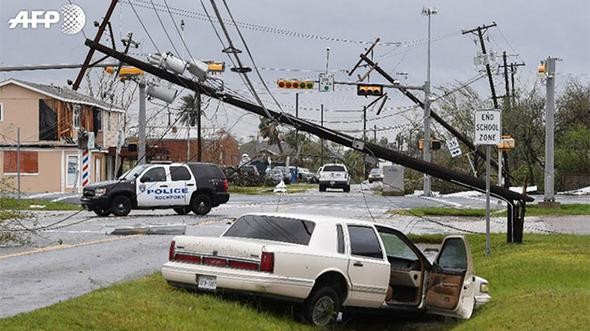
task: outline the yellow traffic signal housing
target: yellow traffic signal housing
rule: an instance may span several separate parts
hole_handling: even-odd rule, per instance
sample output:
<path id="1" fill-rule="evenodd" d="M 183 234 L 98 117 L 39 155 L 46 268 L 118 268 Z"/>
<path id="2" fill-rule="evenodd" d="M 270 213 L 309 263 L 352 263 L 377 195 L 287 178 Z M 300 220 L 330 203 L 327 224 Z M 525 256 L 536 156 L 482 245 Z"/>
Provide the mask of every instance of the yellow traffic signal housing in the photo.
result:
<path id="1" fill-rule="evenodd" d="M 217 73 L 224 72 L 225 70 L 225 62 L 212 62 L 208 63 L 208 71 L 210 72 Z"/>
<path id="2" fill-rule="evenodd" d="M 544 61 L 541 61 L 541 62 L 538 67 L 537 69 L 539 74 L 545 74 L 546 72 L 546 65 Z"/>
<path id="3" fill-rule="evenodd" d="M 121 67 L 119 74 L 122 78 L 124 77 L 135 76 L 139 76 L 144 74 L 144 71 L 138 68 L 134 67 L 124 66 L 126 67 Z M 111 74 L 116 73 L 116 67 L 109 66 L 104 69 L 108 74 Z"/>
<path id="4" fill-rule="evenodd" d="M 301 81 L 296 79 L 280 79 L 277 81 L 277 85 L 279 88 L 294 89 L 313 89 L 314 87 L 314 81 L 310 80 Z"/>
<path id="5" fill-rule="evenodd" d="M 382 96 L 383 94 L 383 87 L 382 85 L 374 84 L 360 84 L 358 85 L 357 86 L 357 95 L 362 96 Z"/>
<path id="6" fill-rule="evenodd" d="M 431 139 L 431 150 L 439 150 L 441 147 L 441 141 L 438 139 Z M 418 142 L 418 148 L 419 150 L 423 150 L 424 148 L 424 140 L 422 137 Z"/>

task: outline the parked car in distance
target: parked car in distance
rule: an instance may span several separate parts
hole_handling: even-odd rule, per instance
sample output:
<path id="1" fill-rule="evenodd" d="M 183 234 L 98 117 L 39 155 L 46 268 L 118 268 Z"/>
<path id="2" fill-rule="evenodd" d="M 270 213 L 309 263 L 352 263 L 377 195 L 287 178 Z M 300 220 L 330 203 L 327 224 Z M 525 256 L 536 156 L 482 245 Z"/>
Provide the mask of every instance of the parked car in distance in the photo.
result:
<path id="1" fill-rule="evenodd" d="M 321 167 L 318 173 L 319 175 L 319 192 L 325 192 L 327 188 L 341 188 L 345 192 L 350 192 L 350 177 L 347 170 L 346 166 L 342 164 L 326 164 Z"/>
<path id="2" fill-rule="evenodd" d="M 371 183 L 375 181 L 383 181 L 383 173 L 382 169 L 378 168 L 373 168 L 372 170 L 371 168 L 369 175 L 368 174 L 368 179 L 369 183 Z"/>
<path id="3" fill-rule="evenodd" d="M 265 176 L 267 181 L 273 184 L 277 184 L 282 180 L 284 180 L 284 176 L 282 171 L 280 169 L 274 168 L 268 171 Z"/>
<path id="4" fill-rule="evenodd" d="M 291 182 L 291 174 L 289 168 L 285 166 L 276 166 L 271 169 L 277 169 L 281 171 L 283 175 L 283 180 L 285 184 L 290 184 Z"/>
<path id="5" fill-rule="evenodd" d="M 302 182 L 313 183 L 317 183 L 318 181 L 318 176 L 317 174 L 312 172 L 307 168 L 298 168 L 299 173 L 298 174 L 299 180 Z"/>
<path id="6" fill-rule="evenodd" d="M 171 208 L 179 214 L 184 215 L 192 211 L 196 214 L 201 215 L 208 214 L 212 208 L 229 201 L 228 182 L 222 170 L 216 164 L 193 162 L 184 164 L 178 163 L 171 163 L 163 164 L 159 163 L 139 165 L 127 172 L 117 180 L 100 182 L 84 187 L 81 202 L 82 207 L 94 212 L 100 216 L 107 216 L 112 213 L 116 216 L 124 216 L 129 214 L 132 209 L 162 209 Z"/>
<path id="7" fill-rule="evenodd" d="M 176 236 L 170 244 L 168 261 L 162 268 L 162 275 L 170 285 L 203 291 L 233 291 L 283 298 L 302 302 L 305 319 L 313 324 L 322 326 L 331 322 L 345 308 L 368 308 L 383 311 L 407 311 L 424 312 L 469 319 L 474 309 L 490 300 L 487 280 L 474 275 L 471 255 L 468 243 L 462 235 L 446 236 L 432 264 L 424 255 L 403 233 L 389 226 L 366 221 L 323 216 L 267 213 L 254 213 L 241 216 L 219 237 Z"/>

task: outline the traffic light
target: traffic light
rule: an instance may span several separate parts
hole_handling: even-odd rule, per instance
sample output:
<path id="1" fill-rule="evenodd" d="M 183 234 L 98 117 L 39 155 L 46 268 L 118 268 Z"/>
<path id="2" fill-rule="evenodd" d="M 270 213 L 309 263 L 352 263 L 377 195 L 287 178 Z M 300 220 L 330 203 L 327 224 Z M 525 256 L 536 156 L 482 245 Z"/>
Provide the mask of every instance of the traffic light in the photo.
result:
<path id="1" fill-rule="evenodd" d="M 224 72 L 225 70 L 225 62 L 208 62 L 208 71 L 212 73 L 217 73 Z"/>
<path id="2" fill-rule="evenodd" d="M 296 79 L 280 79 L 277 81 L 277 85 L 279 88 L 294 89 L 313 89 L 314 87 L 314 81 L 310 80 L 301 81 Z"/>
<path id="3" fill-rule="evenodd" d="M 357 86 L 357 95 L 362 96 L 382 96 L 383 94 L 383 87 L 382 85 L 374 84 L 360 84 L 358 85 Z"/>
<path id="4" fill-rule="evenodd" d="M 431 150 L 439 150 L 441 147 L 441 141 L 438 139 L 431 138 Z M 419 150 L 423 150 L 424 148 L 424 139 L 420 138 L 418 142 L 418 148 Z"/>
<path id="5" fill-rule="evenodd" d="M 541 61 L 537 69 L 538 70 L 538 74 L 546 74 L 546 63 L 543 61 Z"/>

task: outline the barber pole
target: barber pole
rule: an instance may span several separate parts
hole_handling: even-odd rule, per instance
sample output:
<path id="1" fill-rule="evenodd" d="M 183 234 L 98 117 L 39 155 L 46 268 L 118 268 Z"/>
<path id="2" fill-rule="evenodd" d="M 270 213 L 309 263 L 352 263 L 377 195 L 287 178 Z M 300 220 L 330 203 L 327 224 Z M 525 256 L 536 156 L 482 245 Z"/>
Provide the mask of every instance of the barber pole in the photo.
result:
<path id="1" fill-rule="evenodd" d="M 88 186 L 89 182 L 89 150 L 85 148 L 82 152 L 82 187 Z"/>

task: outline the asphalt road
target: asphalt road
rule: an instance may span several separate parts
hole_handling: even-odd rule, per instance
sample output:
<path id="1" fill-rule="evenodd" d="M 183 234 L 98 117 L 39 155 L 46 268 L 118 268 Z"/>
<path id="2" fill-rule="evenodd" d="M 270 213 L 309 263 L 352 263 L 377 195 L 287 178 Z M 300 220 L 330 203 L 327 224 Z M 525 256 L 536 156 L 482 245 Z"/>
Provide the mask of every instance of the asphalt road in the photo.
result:
<path id="1" fill-rule="evenodd" d="M 166 260 L 169 243 L 173 236 L 168 235 L 150 236 L 146 235 L 126 236 L 115 236 L 108 234 L 116 227 L 134 225 L 142 226 L 151 225 L 183 224 L 187 226 L 187 234 L 217 236 L 226 228 L 232 219 L 248 212 L 276 212 L 317 214 L 362 219 L 391 224 L 406 233 L 456 233 L 460 230 L 482 232 L 486 229 L 484 219 L 444 218 L 422 218 L 385 214 L 388 209 L 430 206 L 483 207 L 486 200 L 481 196 L 424 198 L 415 196 L 399 197 L 384 197 L 362 190 L 356 185 L 349 194 L 338 191 L 322 193 L 315 191 L 300 194 L 280 195 L 233 195 L 228 203 L 212 210 L 208 216 L 199 217 L 191 214 L 183 216 L 177 215 L 171 210 L 134 211 L 127 217 L 98 217 L 89 212 L 53 212 L 45 211 L 35 212 L 36 218 L 24 221 L 28 227 L 51 226 L 31 237 L 32 244 L 21 247 L 0 247 L 0 318 L 36 309 L 89 292 L 95 289 L 156 272 Z M 555 231 L 589 233 L 588 225 L 580 220 L 569 220 L 570 226 L 564 227 L 561 222 L 553 222 L 539 218 L 529 218 L 525 224 L 525 231 L 545 233 Z M 493 232 L 505 232 L 505 218 L 494 218 L 491 223 Z M 494 200 L 492 206 L 500 210 L 504 206 Z M 578 198 L 588 201 L 587 197 Z"/>

